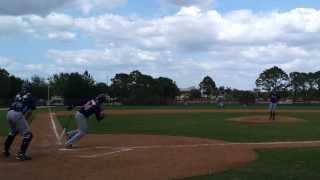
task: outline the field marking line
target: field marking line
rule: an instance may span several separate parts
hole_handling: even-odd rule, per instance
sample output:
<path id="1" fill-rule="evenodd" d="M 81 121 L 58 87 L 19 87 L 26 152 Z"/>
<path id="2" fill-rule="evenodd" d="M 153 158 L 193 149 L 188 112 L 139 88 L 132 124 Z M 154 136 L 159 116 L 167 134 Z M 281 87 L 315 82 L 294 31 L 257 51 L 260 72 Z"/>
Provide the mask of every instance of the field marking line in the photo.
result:
<path id="1" fill-rule="evenodd" d="M 70 148 L 72 149 L 66 148 L 60 148 L 57 150 L 62 151 L 84 151 L 99 150 L 114 149 L 123 149 L 128 148 L 133 149 L 129 147 L 122 147 L 106 146 L 94 146 L 92 147 L 76 148 Z"/>
<path id="2" fill-rule="evenodd" d="M 229 143 L 220 143 L 200 144 L 180 145 L 161 145 L 141 146 L 135 146 L 121 147 L 101 146 L 97 146 L 92 148 L 88 148 L 74 149 L 73 150 L 84 150 L 105 149 L 111 149 L 109 148 L 117 149 L 121 149 L 117 151 L 98 154 L 88 155 L 79 156 L 77 157 L 86 158 L 94 158 L 106 156 L 115 154 L 119 154 L 123 152 L 132 151 L 140 149 L 148 149 L 169 148 L 191 148 L 204 147 L 213 146 L 211 147 L 218 146 L 233 146 L 237 145 L 254 146 L 262 145 L 266 146 L 273 145 L 298 145 L 315 144 L 315 146 L 320 146 L 320 141 L 294 141 L 290 142 L 289 141 L 285 142 L 259 142 Z M 58 149 L 61 151 L 73 151 L 69 149 L 68 149 Z"/>
<path id="3" fill-rule="evenodd" d="M 215 146 L 225 146 L 244 145 L 249 146 L 266 145 L 264 146 L 273 145 L 301 145 L 314 144 L 318 144 L 319 147 L 320 145 L 320 141 L 291 141 L 293 142 L 287 141 L 283 141 L 285 142 L 247 142 L 231 143 L 233 142 L 227 143 L 219 143 L 201 144 L 182 145 L 162 145 L 144 146 L 140 146 L 130 147 L 129 145 L 129 148 L 136 149 L 147 149 L 166 148 L 186 148 L 191 147 L 189 148 L 196 147 Z"/>
<path id="4" fill-rule="evenodd" d="M 116 149 L 129 148 L 133 150 L 140 149 L 148 149 L 167 148 L 186 148 L 212 146 L 225 146 L 244 145 L 250 146 L 261 145 L 299 145 L 316 144 L 320 146 L 320 141 L 291 141 L 293 142 L 287 141 L 283 141 L 285 142 L 247 142 L 231 143 L 233 142 L 227 143 L 217 143 L 199 144 L 179 145 L 160 145 L 140 146 L 129 146 L 125 147 L 103 146 L 99 146 L 84 148 L 68 149 L 69 152 L 70 150 L 77 151 L 94 150 L 97 149 Z M 65 151 L 65 150 L 66 149 L 62 148 L 58 150 Z"/>
<path id="5" fill-rule="evenodd" d="M 54 119 L 53 116 L 54 112 L 53 114 L 50 108 L 49 110 L 49 115 L 51 123 L 51 127 L 55 135 L 57 142 L 58 145 L 62 145 L 61 139 L 58 133 L 57 127 Z"/>
<path id="6" fill-rule="evenodd" d="M 63 128 L 63 130 L 59 137 L 60 139 L 61 141 L 66 133 L 66 128 Z"/>
<path id="7" fill-rule="evenodd" d="M 113 155 L 118 154 L 125 152 L 131 151 L 134 149 L 130 148 L 122 148 L 122 149 L 115 151 L 103 153 L 99 154 L 87 155 L 76 156 L 78 157 L 83 158 L 96 158 L 100 157 Z"/>

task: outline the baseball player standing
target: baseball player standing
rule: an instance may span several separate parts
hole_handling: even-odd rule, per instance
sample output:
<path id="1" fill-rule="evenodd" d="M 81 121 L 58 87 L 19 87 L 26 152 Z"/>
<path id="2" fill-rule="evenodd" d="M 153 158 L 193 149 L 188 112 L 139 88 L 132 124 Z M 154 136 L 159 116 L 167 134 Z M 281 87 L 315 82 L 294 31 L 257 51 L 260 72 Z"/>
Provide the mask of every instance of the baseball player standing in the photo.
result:
<path id="1" fill-rule="evenodd" d="M 272 93 L 270 97 L 270 101 L 269 108 L 270 115 L 269 119 L 271 120 L 275 120 L 275 114 L 278 102 L 278 98 L 275 93 Z"/>
<path id="2" fill-rule="evenodd" d="M 17 94 L 7 113 L 7 120 L 10 128 L 10 132 L 5 141 L 4 146 L 4 150 L 3 152 L 4 156 L 8 158 L 11 154 L 10 153 L 10 148 L 16 136 L 19 134 L 23 137 L 19 152 L 17 154 L 16 158 L 23 161 L 26 160 L 31 160 L 30 156 L 26 155 L 27 150 L 33 137 L 33 135 L 31 131 L 26 117 L 30 117 L 32 110 L 36 109 L 35 108 L 35 104 L 30 92 L 31 87 L 29 86 L 31 85 L 23 85 L 23 87 L 21 93 Z"/>
<path id="3" fill-rule="evenodd" d="M 102 107 L 101 107 L 106 101 L 106 96 L 103 94 L 99 94 L 96 98 L 89 101 L 81 107 L 79 111 L 76 112 L 75 116 L 77 127 L 77 128 L 78 129 L 67 132 L 67 142 L 65 143 L 65 147 L 68 148 L 72 148 L 73 144 L 77 142 L 80 139 L 87 134 L 88 130 L 87 120 L 91 115 L 95 114 L 97 120 L 100 121 L 104 119 L 104 115 L 102 112 Z"/>

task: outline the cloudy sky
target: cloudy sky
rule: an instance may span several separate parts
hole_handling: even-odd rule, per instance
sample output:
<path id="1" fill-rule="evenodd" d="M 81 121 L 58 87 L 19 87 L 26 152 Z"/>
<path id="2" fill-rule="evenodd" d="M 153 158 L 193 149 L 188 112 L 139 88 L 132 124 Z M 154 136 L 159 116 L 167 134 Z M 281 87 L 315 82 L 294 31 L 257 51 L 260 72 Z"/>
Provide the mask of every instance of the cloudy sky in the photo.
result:
<path id="1" fill-rule="evenodd" d="M 288 72 L 297 71 L 315 71 L 320 70 L 320 4 L 313 0 L 258 0 L 221 0 L 48 0 L 30 0 L 26 1 L 16 0 L 0 0 L 0 67 L 22 78 L 28 78 L 35 74 L 47 77 L 55 73 L 64 72 L 82 72 L 87 69 L 98 81 L 106 82 L 116 74 L 121 72 L 128 73 L 134 70 L 139 70 L 146 74 L 169 77 L 175 80 L 180 88 L 184 88 L 198 85 L 202 78 L 207 75 L 211 76 L 219 86 L 225 86 L 242 89 L 251 89 L 255 86 L 254 82 L 260 72 L 275 65 L 279 66 Z"/>

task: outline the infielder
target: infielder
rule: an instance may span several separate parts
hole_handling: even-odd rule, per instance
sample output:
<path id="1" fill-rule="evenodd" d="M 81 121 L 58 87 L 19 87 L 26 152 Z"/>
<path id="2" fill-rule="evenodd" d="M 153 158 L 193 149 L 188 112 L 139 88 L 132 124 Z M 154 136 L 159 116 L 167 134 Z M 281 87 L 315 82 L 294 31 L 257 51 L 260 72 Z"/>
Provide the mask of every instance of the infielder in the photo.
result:
<path id="1" fill-rule="evenodd" d="M 278 102 L 278 98 L 275 93 L 272 93 L 270 97 L 270 101 L 269 108 L 270 115 L 269 119 L 271 120 L 275 120 L 275 114 Z"/>
<path id="2" fill-rule="evenodd" d="M 224 107 L 224 99 L 225 101 L 224 93 L 221 93 L 217 98 L 217 102 L 218 108 L 223 109 Z"/>
<path id="3" fill-rule="evenodd" d="M 33 135 L 28 124 L 26 116 L 30 117 L 32 110 L 36 109 L 35 108 L 35 104 L 30 92 L 30 88 L 31 89 L 29 85 L 23 85 L 23 87 L 21 93 L 17 94 L 7 113 L 7 120 L 10 128 L 10 132 L 6 139 L 5 143 L 4 144 L 4 150 L 3 155 L 8 158 L 11 154 L 10 153 L 10 148 L 16 136 L 19 134 L 23 137 L 19 152 L 17 154 L 16 158 L 23 161 L 26 160 L 31 160 L 30 156 L 26 155 L 27 150 L 31 141 L 33 137 Z"/>
<path id="4" fill-rule="evenodd" d="M 76 112 L 75 117 L 77 126 L 77 130 L 75 130 L 67 132 L 67 142 L 65 143 L 65 147 L 68 148 L 72 148 L 73 144 L 77 142 L 80 139 L 87 134 L 88 130 L 87 120 L 91 115 L 95 114 L 97 120 L 100 121 L 104 119 L 104 115 L 102 112 L 102 104 L 106 102 L 106 96 L 103 94 L 99 94 L 96 98 L 89 101 L 85 104 L 82 106 L 80 110 Z"/>

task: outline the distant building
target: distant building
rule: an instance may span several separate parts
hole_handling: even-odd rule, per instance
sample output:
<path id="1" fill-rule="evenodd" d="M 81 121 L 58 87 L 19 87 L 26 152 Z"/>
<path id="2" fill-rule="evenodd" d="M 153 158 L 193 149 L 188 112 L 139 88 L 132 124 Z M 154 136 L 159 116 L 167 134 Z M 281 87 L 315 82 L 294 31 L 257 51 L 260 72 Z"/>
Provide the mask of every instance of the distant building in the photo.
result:
<path id="1" fill-rule="evenodd" d="M 53 96 L 49 102 L 47 102 L 47 105 L 54 106 L 63 106 L 64 104 L 64 98 L 59 96 Z"/>

